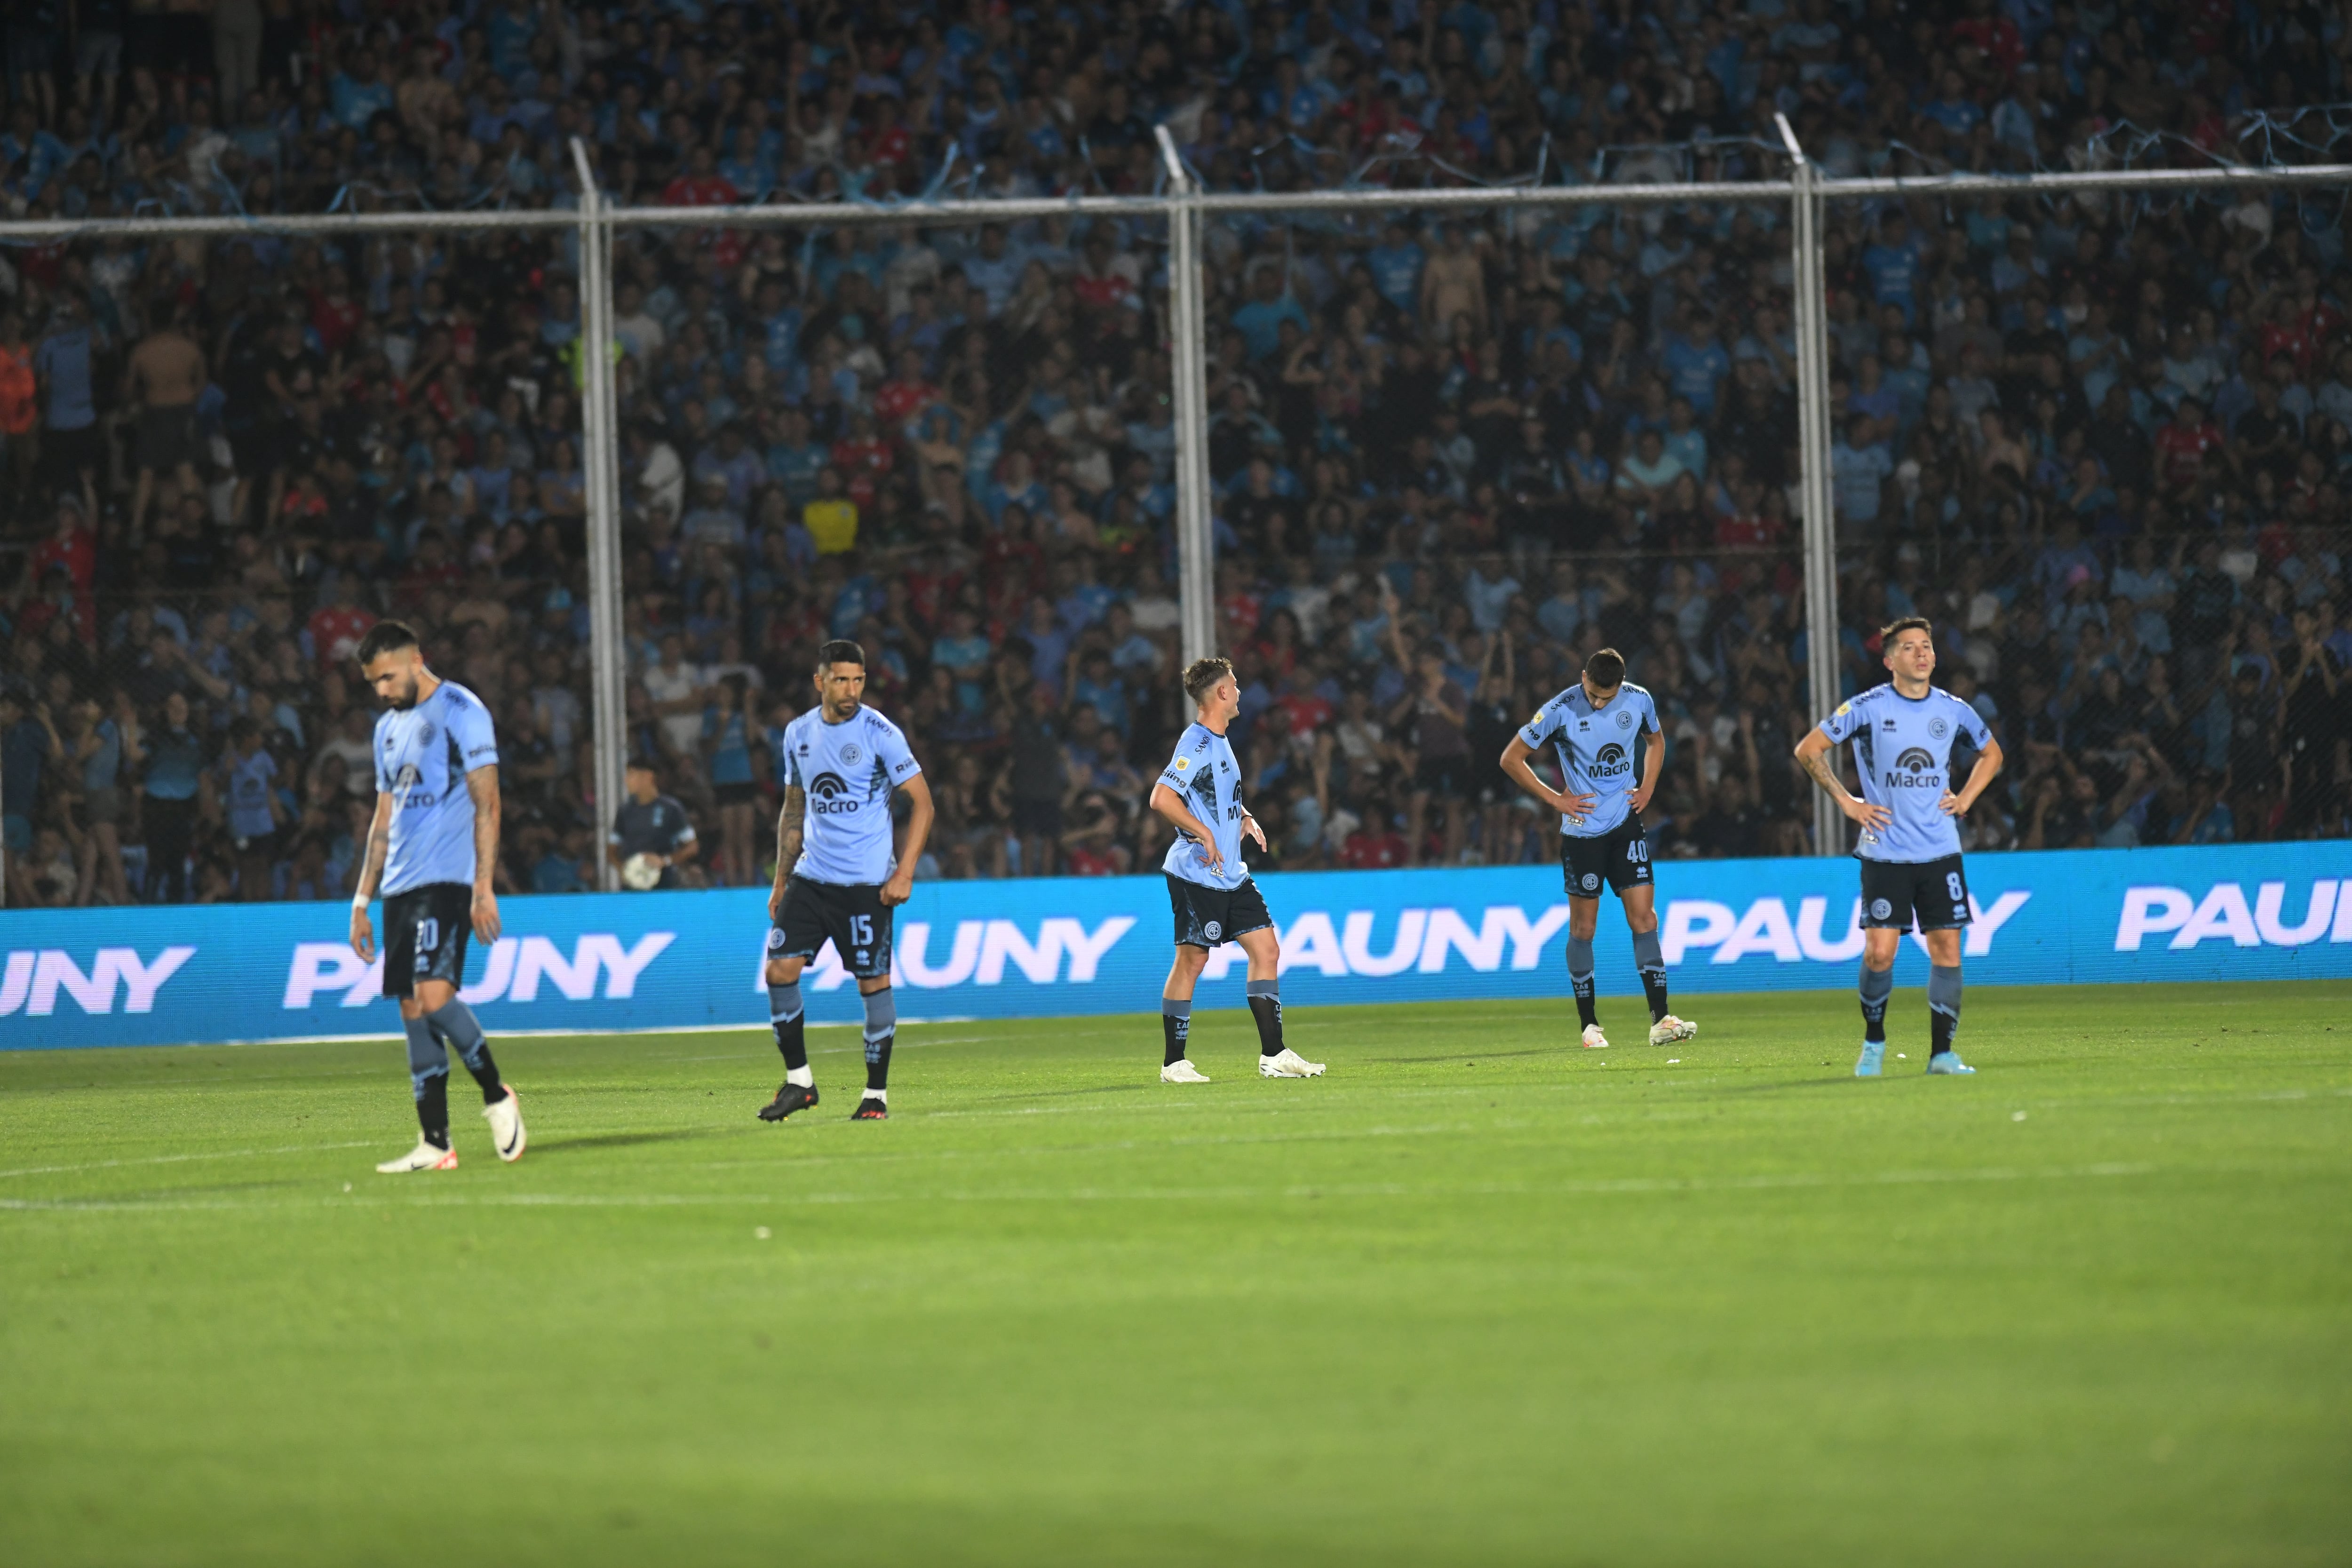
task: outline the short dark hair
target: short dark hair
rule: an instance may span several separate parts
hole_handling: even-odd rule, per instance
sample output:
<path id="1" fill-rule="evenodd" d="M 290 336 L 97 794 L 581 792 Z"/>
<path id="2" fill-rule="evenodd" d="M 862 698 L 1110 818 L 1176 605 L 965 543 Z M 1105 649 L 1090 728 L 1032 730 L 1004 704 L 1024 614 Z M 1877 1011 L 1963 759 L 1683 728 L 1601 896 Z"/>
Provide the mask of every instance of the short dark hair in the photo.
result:
<path id="1" fill-rule="evenodd" d="M 1605 689 L 1612 689 L 1623 683 L 1627 667 L 1623 656 L 1612 647 L 1604 647 L 1592 654 L 1585 662 L 1583 672 L 1599 688 Z"/>
<path id="2" fill-rule="evenodd" d="M 1231 662 L 1224 658 L 1213 656 L 1194 660 L 1183 670 L 1182 682 L 1186 693 L 1197 706 L 1223 679 L 1234 678 L 1234 672 Z"/>
<path id="3" fill-rule="evenodd" d="M 398 619 L 385 619 L 377 622 L 364 634 L 354 651 L 354 658 L 363 668 L 385 653 L 419 647 L 419 637 L 412 627 Z"/>
<path id="4" fill-rule="evenodd" d="M 1880 633 L 1882 650 L 1891 647 L 1895 639 L 1906 631 L 1916 629 L 1928 633 L 1932 641 L 1932 624 L 1927 617 L 1915 615 L 1897 618 L 1882 628 Z"/>
<path id="5" fill-rule="evenodd" d="M 824 642 L 817 650 L 815 668 L 820 674 L 838 663 L 849 663 L 863 668 L 866 667 L 866 659 L 861 645 L 852 639 L 835 638 Z"/>

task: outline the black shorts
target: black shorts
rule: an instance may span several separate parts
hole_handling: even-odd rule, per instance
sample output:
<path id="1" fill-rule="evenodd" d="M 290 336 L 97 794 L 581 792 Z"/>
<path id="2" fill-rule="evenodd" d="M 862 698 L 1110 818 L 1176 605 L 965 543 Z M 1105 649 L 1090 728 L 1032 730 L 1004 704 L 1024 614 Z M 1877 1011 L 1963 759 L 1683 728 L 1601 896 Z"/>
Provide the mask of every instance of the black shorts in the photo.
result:
<path id="1" fill-rule="evenodd" d="M 1415 765 L 1413 789 L 1446 798 L 1457 797 L 1463 795 L 1470 782 L 1471 770 L 1467 755 L 1439 757 L 1422 756 Z"/>
<path id="2" fill-rule="evenodd" d="M 138 467 L 159 472 L 170 471 L 184 465 L 193 466 L 197 459 L 196 416 L 193 405 L 146 408 L 139 416 L 136 458 Z"/>
<path id="3" fill-rule="evenodd" d="M 436 979 L 460 987 L 471 931 L 471 889 L 464 884 L 435 882 L 385 896 L 383 902 L 383 996 L 412 998 L 417 982 Z"/>
<path id="4" fill-rule="evenodd" d="M 1026 798 L 1014 796 L 1012 806 L 1012 823 L 1016 834 L 1022 837 L 1058 837 L 1063 830 L 1063 813 L 1059 800 L 1049 798 Z"/>
<path id="5" fill-rule="evenodd" d="M 859 981 L 888 977 L 891 966 L 893 910 L 880 901 L 880 885 L 835 885 L 793 877 L 788 880 L 781 921 L 771 927 L 765 945 L 769 960 L 791 957 L 813 960 L 829 937 L 844 967 Z"/>
<path id="6" fill-rule="evenodd" d="M 1956 854 L 1927 862 L 1907 863 L 1862 859 L 1860 863 L 1864 928 L 1911 931 L 1915 921 L 1922 932 L 1962 928 L 1972 921 L 1961 855 Z"/>
<path id="7" fill-rule="evenodd" d="M 1630 814 L 1618 826 L 1591 837 L 1561 836 L 1561 857 L 1565 889 L 1571 898 L 1599 899 L 1603 881 L 1622 898 L 1632 887 L 1651 885 L 1654 879 L 1645 833 L 1638 817 Z"/>
<path id="8" fill-rule="evenodd" d="M 1270 928 L 1275 922 L 1254 880 L 1246 879 L 1237 889 L 1215 889 L 1166 873 L 1173 919 L 1173 940 L 1177 945 L 1213 948 L 1248 933 Z"/>

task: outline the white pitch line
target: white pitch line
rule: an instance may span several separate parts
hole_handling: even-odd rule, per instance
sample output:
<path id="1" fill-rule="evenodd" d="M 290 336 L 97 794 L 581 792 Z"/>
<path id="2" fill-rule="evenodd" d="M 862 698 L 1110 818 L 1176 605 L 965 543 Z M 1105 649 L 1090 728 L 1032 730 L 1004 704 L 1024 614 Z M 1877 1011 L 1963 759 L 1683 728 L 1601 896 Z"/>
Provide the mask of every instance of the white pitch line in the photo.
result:
<path id="1" fill-rule="evenodd" d="M 781 1206 L 930 1202 L 979 1204 L 1259 1201 L 1332 1198 L 1631 1195 L 1664 1194 L 2120 1178 L 2158 1173 L 2153 1163 L 2110 1163 L 2072 1167 L 1885 1172 L 1855 1175 L 1801 1173 L 1728 1178 L 1633 1178 L 1545 1184 L 1470 1184 L 1424 1186 L 1403 1184 L 1294 1185 L 1275 1189 L 1244 1187 L 947 1191 L 899 1194 L 831 1192 L 777 1194 L 446 1194 L 404 1199 L 353 1198 L 350 1206 L 656 1208 L 761 1205 Z M 333 1207 L 337 1198 L 307 1201 L 222 1202 L 0 1199 L 0 1211 L 176 1212 Z"/>
<path id="2" fill-rule="evenodd" d="M 38 1174 L 63 1173 L 213 1160 L 295 1154 L 369 1147 L 384 1140 L 374 1140 L 324 1144 L 174 1154 L 73 1164 L 65 1164 L 0 1171 L 0 1179 Z"/>

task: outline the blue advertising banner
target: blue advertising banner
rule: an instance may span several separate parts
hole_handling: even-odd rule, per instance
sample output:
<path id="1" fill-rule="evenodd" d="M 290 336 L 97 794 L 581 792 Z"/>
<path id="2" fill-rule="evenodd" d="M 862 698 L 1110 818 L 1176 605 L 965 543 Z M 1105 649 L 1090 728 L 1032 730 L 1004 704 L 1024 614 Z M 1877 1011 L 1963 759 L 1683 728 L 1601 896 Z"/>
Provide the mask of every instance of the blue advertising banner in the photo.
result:
<path id="1" fill-rule="evenodd" d="M 1979 855 L 1968 863 L 1976 917 L 1963 945 L 1969 980 L 1979 984 L 2352 977 L 2352 844 L 2331 842 L 2196 848 Z M 351 952 L 346 905 L 313 903 L 0 912 L 0 1048 L 229 1042 L 396 1033 L 380 972 Z M 650 1030 L 764 1025 L 764 891 L 517 897 L 501 901 L 506 934 L 471 951 L 464 993 L 491 1033 Z M 1561 949 L 1569 910 L 1555 868 L 1518 868 L 1269 875 L 1261 883 L 1281 930 L 1286 1002 L 1294 1006 L 1474 997 L 1566 996 Z M 894 976 L 908 1020 L 1151 1012 L 1167 968 L 1171 922 L 1160 878 L 924 883 L 897 918 Z M 1862 944 L 1856 869 L 1848 860 L 1665 862 L 1657 868 L 1662 943 L 1677 994 L 1847 987 Z M 803 984 L 814 1023 L 849 1023 L 860 1016 L 854 986 L 828 946 Z M 1639 994 L 1622 918 L 1602 910 L 1597 967 L 1603 993 Z M 1236 946 L 1212 954 L 1203 1001 L 1240 1006 L 1244 970 Z M 1898 984 L 1925 984 L 1925 947 L 1914 937 L 1897 962 Z"/>

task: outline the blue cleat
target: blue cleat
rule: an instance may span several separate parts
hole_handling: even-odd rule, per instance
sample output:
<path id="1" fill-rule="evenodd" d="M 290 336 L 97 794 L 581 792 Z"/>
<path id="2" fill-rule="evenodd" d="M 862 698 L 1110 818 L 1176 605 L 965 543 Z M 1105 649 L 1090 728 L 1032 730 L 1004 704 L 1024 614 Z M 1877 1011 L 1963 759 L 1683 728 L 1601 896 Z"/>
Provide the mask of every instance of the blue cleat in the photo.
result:
<path id="1" fill-rule="evenodd" d="M 1975 1073 L 1976 1069 L 1963 1063 L 1955 1052 L 1948 1050 L 1932 1056 L 1926 1069 L 1928 1075 L 1967 1075 Z"/>
<path id="2" fill-rule="evenodd" d="M 1874 1077 L 1882 1075 L 1882 1063 L 1885 1047 L 1884 1042 L 1864 1042 L 1853 1072 L 1856 1077 Z"/>

